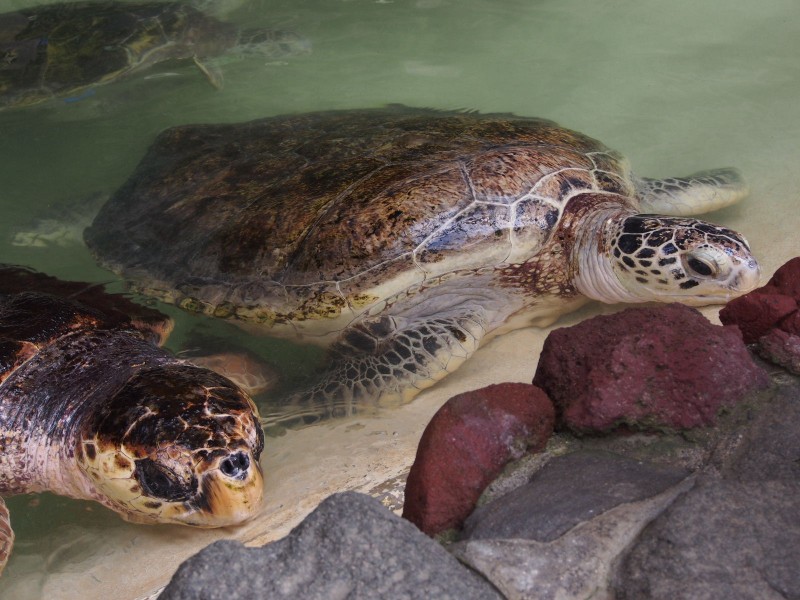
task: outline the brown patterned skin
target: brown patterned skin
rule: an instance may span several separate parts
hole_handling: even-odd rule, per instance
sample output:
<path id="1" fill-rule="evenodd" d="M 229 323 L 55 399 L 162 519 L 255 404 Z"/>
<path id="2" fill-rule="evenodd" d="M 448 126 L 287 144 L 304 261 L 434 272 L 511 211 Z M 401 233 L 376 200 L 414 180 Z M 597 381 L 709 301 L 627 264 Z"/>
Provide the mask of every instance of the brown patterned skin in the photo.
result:
<path id="1" fill-rule="evenodd" d="M 633 222 L 642 208 L 678 215 L 709 210 L 738 201 L 747 191 L 736 171 L 725 169 L 661 181 L 633 178 L 624 158 L 597 141 L 544 120 L 510 115 L 448 112 L 393 106 L 381 109 L 324 112 L 268 118 L 241 124 L 182 126 L 162 132 L 127 183 L 106 203 L 84 236 L 98 262 L 130 280 L 134 288 L 193 311 L 244 322 L 271 335 L 297 337 L 332 348 L 334 361 L 328 374 L 303 396 L 330 404 L 329 413 L 347 412 L 360 400 L 391 402 L 407 399 L 456 368 L 486 339 L 514 328 L 550 322 L 589 299 L 611 302 L 678 301 L 703 304 L 746 292 L 758 277 L 758 266 L 742 236 L 722 227 L 712 236 L 700 221 L 676 217 Z M 678 266 L 639 265 L 649 251 L 627 243 L 624 253 L 614 254 L 614 247 L 634 239 L 641 247 L 659 238 L 668 249 L 668 230 L 681 240 Z M 637 228 L 642 224 L 660 234 L 623 236 L 619 227 Z M 696 289 L 680 288 L 679 279 L 698 281 Z"/>
<path id="2" fill-rule="evenodd" d="M 263 496 L 263 480 L 258 462 L 263 445 L 263 435 L 254 403 L 246 394 L 224 377 L 182 361 L 155 345 L 166 332 L 168 320 L 154 310 L 138 306 L 119 295 L 106 294 L 99 286 L 58 280 L 26 269 L 0 265 L 0 495 L 48 491 L 77 498 L 96 500 L 134 522 L 164 522 L 206 527 L 233 525 L 255 515 Z M 14 539 L 0 506 L 0 569 Z"/>
<path id="3" fill-rule="evenodd" d="M 241 32 L 235 24 L 222 22 L 180 2 L 61 2 L 0 14 L 0 107 L 28 106 L 56 97 L 80 93 L 90 86 L 102 84 L 142 71 L 159 62 L 178 59 L 202 59 L 219 55 L 233 48 L 246 52 L 257 52 L 273 58 L 308 52 L 308 43 L 292 32 L 265 30 Z M 216 86 L 222 81 L 213 81 L 214 74 L 198 63 Z"/>

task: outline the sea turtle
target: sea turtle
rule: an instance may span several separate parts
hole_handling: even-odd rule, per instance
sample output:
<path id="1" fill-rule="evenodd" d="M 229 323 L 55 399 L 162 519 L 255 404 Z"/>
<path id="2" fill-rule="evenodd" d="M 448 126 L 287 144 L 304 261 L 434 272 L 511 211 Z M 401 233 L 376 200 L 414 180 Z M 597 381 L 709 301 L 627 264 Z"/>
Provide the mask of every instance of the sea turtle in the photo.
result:
<path id="1" fill-rule="evenodd" d="M 293 32 L 264 29 L 243 30 L 234 24 L 220 21 L 197 10 L 187 3 L 150 1 L 128 3 L 107 1 L 103 2 L 71 2 L 37 6 L 0 15 L 0 107 L 28 106 L 56 97 L 79 97 L 84 90 L 144 70 L 159 62 L 172 59 L 192 59 L 215 87 L 222 87 L 221 73 L 210 59 L 228 51 L 244 54 L 256 53 L 272 58 L 307 53 L 311 47 L 308 41 Z"/>
<path id="2" fill-rule="evenodd" d="M 302 397 L 335 414 L 351 410 L 363 399 L 381 404 L 405 401 L 454 370 L 489 338 L 519 327 L 549 324 L 589 299 L 609 302 L 678 301 L 697 305 L 721 303 L 758 285 L 759 268 L 743 235 L 684 215 L 716 209 L 740 200 L 748 190 L 736 170 L 722 169 L 662 180 L 634 178 L 625 159 L 596 140 L 543 119 L 390 106 L 376 109 L 332 111 L 274 117 L 238 124 L 179 126 L 161 133 L 129 179 L 101 209 L 84 238 L 100 264 L 130 280 L 135 289 L 195 312 L 237 320 L 270 335 L 299 337 L 331 348 L 331 367 Z"/>
<path id="3" fill-rule="evenodd" d="M 21 267 L 0 265 L 0 496 L 45 491 L 99 502 L 133 522 L 186 524 L 202 528 L 232 525 L 254 516 L 262 501 L 263 483 L 259 460 L 264 441 L 257 410 L 250 397 L 224 377 L 176 358 L 156 345 L 167 335 L 170 321 L 154 310 L 134 304 L 121 295 L 106 294 L 99 286 L 59 280 Z M 13 542 L 6 506 L 0 498 L 0 572 L 5 564 Z"/>

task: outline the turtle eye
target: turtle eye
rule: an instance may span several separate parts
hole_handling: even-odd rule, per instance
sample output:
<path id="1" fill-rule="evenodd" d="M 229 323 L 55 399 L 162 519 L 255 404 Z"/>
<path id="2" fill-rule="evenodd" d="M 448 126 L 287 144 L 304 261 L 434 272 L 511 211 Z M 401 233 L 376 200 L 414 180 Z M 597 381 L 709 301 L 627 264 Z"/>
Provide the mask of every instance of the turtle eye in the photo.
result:
<path id="1" fill-rule="evenodd" d="M 197 481 L 194 477 L 188 482 L 182 480 L 176 473 L 151 459 L 150 458 L 136 460 L 135 476 L 146 496 L 172 502 L 178 502 L 190 500 L 197 492 Z"/>
<path id="2" fill-rule="evenodd" d="M 714 265 L 705 260 L 695 257 L 689 257 L 686 262 L 688 268 L 698 275 L 705 277 L 712 276 L 716 270 L 716 265 Z"/>

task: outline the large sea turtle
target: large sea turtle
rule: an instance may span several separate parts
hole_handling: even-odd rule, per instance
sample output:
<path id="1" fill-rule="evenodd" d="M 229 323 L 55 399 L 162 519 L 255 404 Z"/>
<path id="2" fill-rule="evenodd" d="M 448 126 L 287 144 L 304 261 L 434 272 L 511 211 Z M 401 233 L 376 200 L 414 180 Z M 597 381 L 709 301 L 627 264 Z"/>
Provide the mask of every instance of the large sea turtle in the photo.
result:
<path id="1" fill-rule="evenodd" d="M 263 484 L 259 461 L 264 439 L 255 405 L 247 395 L 221 375 L 179 360 L 156 345 L 169 332 L 168 320 L 154 310 L 138 306 L 122 296 L 104 293 L 99 287 L 77 282 L 65 282 L 19 267 L 0 265 L 0 496 L 45 491 L 99 502 L 133 522 L 186 524 L 202 528 L 234 525 L 254 515 L 262 500 Z M 0 572 L 5 564 L 13 542 L 6 506 L 0 497 Z"/>
<path id="2" fill-rule="evenodd" d="M 626 160 L 597 141 L 546 120 L 509 115 L 448 112 L 393 106 L 381 109 L 334 111 L 276 117 L 238 124 L 180 126 L 159 135 L 131 177 L 101 209 L 84 238 L 99 263 L 132 281 L 135 289 L 196 312 L 246 322 L 270 335 L 299 337 L 331 348 L 331 369 L 303 396 L 341 413 L 362 399 L 383 403 L 407 399 L 453 371 L 489 338 L 516 328 L 547 324 L 591 298 L 605 303 L 677 301 L 698 305 L 721 303 L 758 285 L 759 267 L 742 235 L 684 215 L 712 210 L 738 201 L 748 190 L 733 168 L 702 172 L 686 177 L 656 180 L 633 177 Z"/>
<path id="3" fill-rule="evenodd" d="M 103 2 L 70 2 L 38 6 L 0 15 L 0 107 L 27 106 L 56 97 L 75 96 L 89 87 L 110 82 L 170 59 L 192 59 L 216 88 L 222 85 L 221 73 L 210 59 L 228 51 L 245 54 L 256 53 L 273 58 L 309 52 L 308 41 L 293 32 L 267 29 L 242 30 L 237 26 L 206 15 L 186 3 L 149 1 L 128 3 L 107 1 Z"/>

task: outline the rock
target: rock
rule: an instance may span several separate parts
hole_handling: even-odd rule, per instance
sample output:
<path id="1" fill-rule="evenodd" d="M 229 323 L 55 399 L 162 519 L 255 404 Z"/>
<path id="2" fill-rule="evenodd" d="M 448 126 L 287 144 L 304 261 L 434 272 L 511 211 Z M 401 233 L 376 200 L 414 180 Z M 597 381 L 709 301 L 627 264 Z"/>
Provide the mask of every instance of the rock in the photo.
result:
<path id="1" fill-rule="evenodd" d="M 792 297 L 784 294 L 755 291 L 732 300 L 721 309 L 719 315 L 720 321 L 725 325 L 736 325 L 741 331 L 745 343 L 754 343 L 782 320 L 797 311 L 797 301 Z"/>
<path id="2" fill-rule="evenodd" d="M 250 600 L 254 598 L 302 598 L 306 600 L 389 598 L 426 599 L 430 598 L 467 599 L 501 598 L 495 589 L 482 578 L 463 566 L 442 547 L 369 496 L 352 492 L 333 494 L 323 502 L 285 538 L 259 548 L 250 548 L 233 541 L 215 542 L 182 564 L 160 596 L 160 600 Z"/>
<path id="3" fill-rule="evenodd" d="M 525 453 L 541 449 L 553 431 L 554 416 L 552 404 L 543 392 L 532 385 L 517 383 L 505 383 L 454 396 L 435 414 L 423 433 L 407 482 L 403 516 L 431 536 L 451 528 L 458 527 L 473 509 L 482 491 L 500 472 L 510 460 L 519 458 Z"/>
<path id="4" fill-rule="evenodd" d="M 800 303 L 800 256 L 792 259 L 780 267 L 766 285 L 728 303 L 720 312 L 720 319 L 723 324 L 739 326 L 746 343 L 757 343 L 757 351 L 764 358 L 796 374 L 800 374 L 800 311 L 797 307 Z"/>
<path id="5" fill-rule="evenodd" d="M 800 336 L 788 333 L 780 329 L 773 329 L 760 338 L 757 349 L 758 354 L 765 359 L 784 368 L 790 372 L 795 374 L 800 375 Z"/>
<path id="6" fill-rule="evenodd" d="M 622 561 L 614 580 L 616 598 L 620 600 L 648 598 L 654 600 L 690 597 L 694 600 L 741 599 L 779 599 L 800 597 L 800 523 L 797 500 L 800 495 L 800 481 L 769 481 L 743 482 L 706 479 L 678 499 L 647 527 Z"/>
<path id="7" fill-rule="evenodd" d="M 746 423 L 717 444 L 705 474 L 699 478 L 696 486 L 679 498 L 644 530 L 637 541 L 619 562 L 620 567 L 613 579 L 616 596 L 619 600 L 638 598 L 666 599 L 691 597 L 699 600 L 769 598 L 800 598 L 800 496 L 800 382 L 791 379 L 789 384 L 777 384 L 773 398 L 755 409 Z"/>
<path id="8" fill-rule="evenodd" d="M 800 336 L 800 310 L 798 310 L 781 320 L 778 325 L 778 328 L 788 333 L 798 336 Z"/>
<path id="9" fill-rule="evenodd" d="M 588 451 L 582 450 L 552 459 L 525 485 L 486 505 L 475 510 L 464 523 L 461 539 L 523 538 L 546 542 L 559 537 L 577 525 L 620 504 L 639 501 L 657 495 L 688 477 L 690 473 L 683 469 L 655 466 L 608 452 Z"/>
<path id="10" fill-rule="evenodd" d="M 607 432 L 621 425 L 641 430 L 678 429 L 712 425 L 720 408 L 736 403 L 748 391 L 769 385 L 768 375 L 753 362 L 737 328 L 713 325 L 695 309 L 679 304 L 670 304 L 656 307 L 631 308 L 616 314 L 598 316 L 573 326 L 552 331 L 545 342 L 533 383 L 543 389 L 556 405 L 559 425 L 578 433 Z"/>
<path id="11" fill-rule="evenodd" d="M 482 539 L 457 542 L 450 549 L 460 560 L 481 573 L 499 589 L 506 598 L 513 600 L 584 600 L 588 598 L 609 598 L 608 587 L 611 570 L 616 557 L 634 540 L 637 534 L 677 496 L 692 485 L 692 479 L 687 479 L 656 496 L 637 502 L 622 504 L 576 526 L 561 536 L 549 542 L 521 539 Z"/>
<path id="12" fill-rule="evenodd" d="M 465 522 L 461 540 L 449 547 L 458 558 L 485 576 L 508 598 L 566 599 L 605 598 L 800 598 L 795 575 L 797 516 L 800 505 L 796 491 L 774 485 L 800 485 L 800 383 L 781 383 L 755 395 L 727 415 L 718 428 L 693 433 L 684 443 L 706 445 L 698 472 L 684 479 L 687 469 L 655 465 L 597 450 L 601 446 L 643 436 L 586 437 L 575 441 L 593 448 L 553 458 L 525 485 L 476 510 Z M 761 522 L 770 518 L 770 493 L 737 512 L 725 506 L 727 492 L 723 489 L 707 506 L 685 509 L 693 514 L 695 525 L 715 514 L 717 502 L 727 517 L 723 528 L 715 518 L 703 535 L 714 541 L 678 541 L 683 563 L 674 565 L 670 530 L 630 580 L 624 579 L 620 566 L 631 556 L 630 549 L 643 542 L 672 505 L 694 493 L 692 485 L 699 479 L 705 486 L 718 484 L 720 476 L 725 477 L 737 503 L 763 482 L 772 491 L 777 517 L 771 528 Z M 758 547 L 748 554 L 748 543 L 764 547 L 763 573 L 747 573 L 746 561 L 762 552 Z M 706 566 L 719 576 L 715 585 L 701 583 Z M 682 464 L 681 453 L 670 450 L 660 459 Z M 735 562 L 724 564 L 731 545 L 741 548 Z M 739 523 L 744 523 L 745 534 L 732 538 Z M 754 530 L 763 531 L 763 538 L 748 539 Z M 780 595 L 767 589 L 772 584 L 779 586 Z M 673 518 L 680 524 L 685 517 L 682 512 Z M 753 509 L 754 519 L 748 523 L 748 511 Z M 793 508 L 794 522 L 786 529 Z M 731 572 L 728 584 L 724 581 L 726 570 Z M 780 556 L 781 546 L 790 548 Z M 694 525 L 685 527 L 688 536 Z M 649 577 L 644 583 L 635 577 Z M 722 533 L 715 537 L 715 526 Z"/>
<path id="13" fill-rule="evenodd" d="M 800 327 L 800 318 L 797 311 L 800 300 L 800 256 L 790 260 L 779 268 L 765 285 L 743 296 L 730 301 L 720 310 L 720 321 L 726 325 L 737 325 L 742 332 L 746 343 L 754 343 L 771 328 L 790 321 Z M 789 329 L 781 327 L 790 333 L 798 333 L 792 329 L 793 325 L 789 325 Z"/>
<path id="14" fill-rule="evenodd" d="M 800 398 L 800 382 L 789 385 L 778 386 L 775 397 L 744 425 L 731 435 L 717 443 L 710 462 L 724 478 L 740 481 L 784 480 L 800 482 Z"/>
<path id="15" fill-rule="evenodd" d="M 800 302 L 800 257 L 795 257 L 786 262 L 785 264 L 778 268 L 764 288 L 773 289 L 779 293 L 793 297 L 796 301 Z"/>

